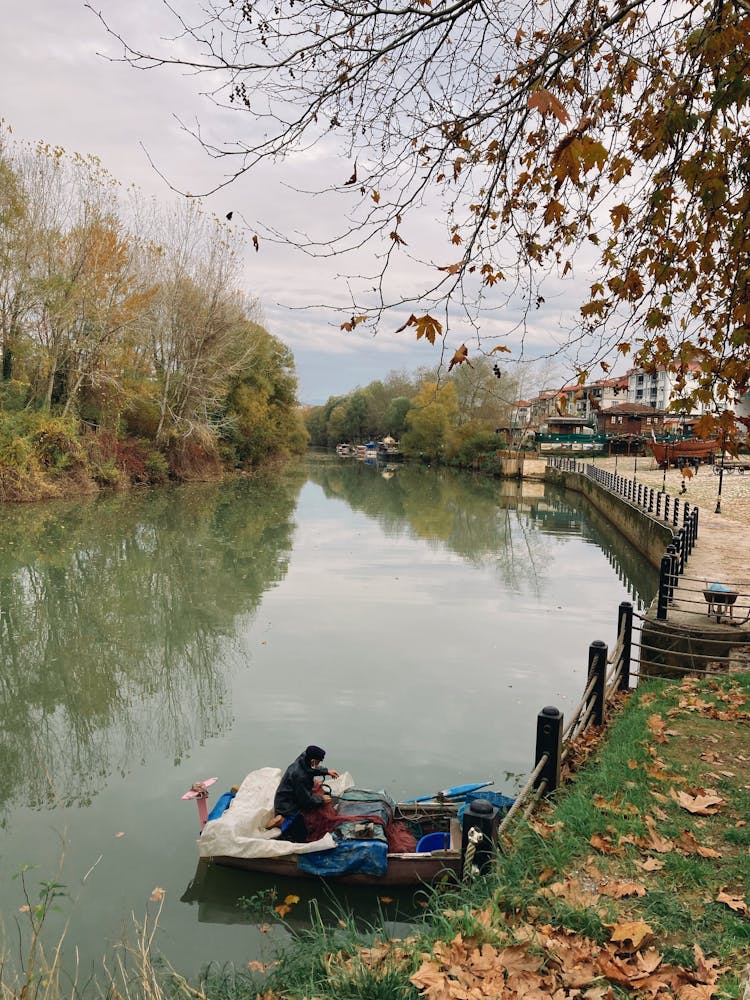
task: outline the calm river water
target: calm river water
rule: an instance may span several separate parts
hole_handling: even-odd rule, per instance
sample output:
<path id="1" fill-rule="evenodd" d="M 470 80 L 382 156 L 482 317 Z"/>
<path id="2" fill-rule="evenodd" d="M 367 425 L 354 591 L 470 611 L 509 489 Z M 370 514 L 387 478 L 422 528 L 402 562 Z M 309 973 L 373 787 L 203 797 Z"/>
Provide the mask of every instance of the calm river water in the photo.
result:
<path id="1" fill-rule="evenodd" d="M 546 486 L 491 480 L 407 466 L 385 467 L 314 455 L 278 480 L 177 488 L 74 503 L 3 509 L 0 539 L 0 907 L 12 955 L 17 923 L 26 927 L 20 868 L 34 903 L 41 880 L 58 880 L 68 888 L 50 922 L 50 940 L 67 924 L 66 966 L 77 947 L 82 978 L 156 906 L 149 896 L 164 896 L 156 946 L 178 969 L 191 976 L 210 960 L 242 962 L 271 952 L 285 933 L 235 906 L 265 885 L 245 874 L 216 870 L 187 892 L 196 871 L 196 805 L 180 800 L 193 781 L 217 774 L 222 791 L 257 766 L 285 765 L 311 741 L 327 748 L 326 764 L 352 773 L 359 786 L 384 788 L 395 798 L 423 794 L 458 783 L 493 778 L 496 790 L 511 794 L 533 763 L 536 713 L 547 704 L 569 711 L 581 696 L 590 641 L 614 643 L 619 601 L 651 602 L 657 578 L 596 513 Z M 352 904 L 363 910 L 377 905 L 377 894 L 368 890 Z"/>

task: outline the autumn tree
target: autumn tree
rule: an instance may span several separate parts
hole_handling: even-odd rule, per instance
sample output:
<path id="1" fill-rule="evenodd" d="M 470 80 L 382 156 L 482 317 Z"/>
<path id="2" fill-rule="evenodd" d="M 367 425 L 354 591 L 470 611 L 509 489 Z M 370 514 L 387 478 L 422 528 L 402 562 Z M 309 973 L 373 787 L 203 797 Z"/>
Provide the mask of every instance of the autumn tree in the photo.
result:
<path id="1" fill-rule="evenodd" d="M 545 309 L 543 282 L 555 278 L 580 312 L 564 341 L 584 379 L 598 362 L 606 371 L 620 352 L 650 370 L 662 364 L 674 374 L 679 392 L 691 367 L 699 376 L 687 399 L 719 413 L 747 392 L 750 375 L 750 135 L 748 131 L 750 11 L 746 0 L 706 0 L 702 3 L 593 0 L 488 6 L 478 0 L 429 0 L 386 7 L 370 0 L 260 0 L 254 4 L 220 0 L 199 20 L 164 3 L 179 19 L 179 44 L 140 48 L 124 39 L 124 57 L 136 66 L 183 65 L 211 77 L 210 95 L 217 104 L 248 112 L 246 130 L 208 148 L 212 156 L 227 156 L 235 178 L 264 160 L 297 153 L 317 143 L 349 157 L 349 168 L 329 181 L 343 196 L 341 231 L 294 238 L 307 253 L 330 253 L 371 244 L 379 274 L 363 276 L 355 308 L 343 326 L 385 322 L 388 308 L 406 304 L 413 311 L 401 328 L 430 341 L 445 336 L 458 308 L 476 319 L 524 295 L 527 311 L 500 335 L 526 334 L 529 309 Z M 388 280 L 408 255 L 413 276 L 409 286 Z M 471 351 L 497 348 L 478 328 Z M 443 219 L 420 239 L 422 217 Z"/>

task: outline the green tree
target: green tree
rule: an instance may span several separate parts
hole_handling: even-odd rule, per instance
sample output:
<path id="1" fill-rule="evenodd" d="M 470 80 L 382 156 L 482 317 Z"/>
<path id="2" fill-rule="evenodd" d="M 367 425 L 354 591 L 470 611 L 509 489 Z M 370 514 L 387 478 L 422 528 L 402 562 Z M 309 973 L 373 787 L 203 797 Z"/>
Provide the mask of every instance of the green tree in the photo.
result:
<path id="1" fill-rule="evenodd" d="M 437 460 L 444 456 L 449 437 L 458 415 L 458 408 L 455 389 L 451 383 L 440 385 L 436 383 L 425 383 L 415 397 L 406 417 L 407 430 L 401 439 L 401 446 L 404 453 L 410 456 L 430 460 Z"/>
<path id="2" fill-rule="evenodd" d="M 386 433 L 397 439 L 401 438 L 406 428 L 406 417 L 411 405 L 411 399 L 405 396 L 398 396 L 391 399 L 384 417 L 384 425 Z"/>
<path id="3" fill-rule="evenodd" d="M 369 430 L 368 421 L 368 400 L 365 392 L 360 389 L 353 393 L 345 407 L 345 416 L 344 423 L 346 438 L 353 441 L 363 441 L 367 436 Z"/>
<path id="4" fill-rule="evenodd" d="M 242 376 L 237 379 L 229 391 L 226 409 L 227 425 L 221 436 L 233 446 L 236 461 L 245 466 L 258 466 L 272 459 L 285 458 L 290 454 L 300 454 L 307 445 L 308 435 L 296 397 L 297 384 L 293 357 L 289 349 L 260 326 L 254 325 L 248 333 L 254 340 L 251 362 Z"/>

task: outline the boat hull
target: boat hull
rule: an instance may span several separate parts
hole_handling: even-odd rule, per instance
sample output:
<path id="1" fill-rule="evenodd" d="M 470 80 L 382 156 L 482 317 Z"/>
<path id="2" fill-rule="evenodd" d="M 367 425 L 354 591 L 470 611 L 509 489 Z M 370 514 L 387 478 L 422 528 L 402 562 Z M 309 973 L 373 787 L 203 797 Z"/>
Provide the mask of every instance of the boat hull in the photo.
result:
<path id="1" fill-rule="evenodd" d="M 348 873 L 340 875 L 314 875 L 301 872 L 297 865 L 296 854 L 274 858 L 244 858 L 225 856 L 218 856 L 205 859 L 212 863 L 251 872 L 280 877 L 318 879 L 349 885 L 394 886 L 417 886 L 460 877 L 461 865 L 460 852 L 447 851 L 428 854 L 389 854 L 386 873 L 378 877 L 361 873 Z"/>
<path id="2" fill-rule="evenodd" d="M 660 467 L 666 464 L 673 465 L 678 465 L 682 462 L 703 461 L 712 461 L 714 455 L 719 447 L 718 441 L 714 439 L 709 440 L 695 439 L 685 439 L 671 442 L 666 441 L 660 442 L 654 441 L 648 442 L 651 451 Z"/>

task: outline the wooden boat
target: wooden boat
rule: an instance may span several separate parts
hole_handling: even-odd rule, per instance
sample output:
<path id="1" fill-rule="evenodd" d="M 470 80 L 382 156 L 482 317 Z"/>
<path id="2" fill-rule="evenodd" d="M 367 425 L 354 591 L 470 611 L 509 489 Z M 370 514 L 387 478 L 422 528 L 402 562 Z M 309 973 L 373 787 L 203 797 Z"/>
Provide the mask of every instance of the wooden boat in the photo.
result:
<path id="1" fill-rule="evenodd" d="M 717 439 L 704 440 L 699 438 L 686 438 L 672 441 L 658 441 L 652 440 L 647 442 L 659 466 L 672 465 L 691 464 L 696 461 L 703 462 L 713 462 L 714 455 L 720 446 Z"/>
<path id="2" fill-rule="evenodd" d="M 462 831 L 459 816 L 460 807 L 473 799 L 486 796 L 506 812 L 513 800 L 496 793 L 482 791 L 491 781 L 461 785 L 409 801 L 393 803 L 382 793 L 348 787 L 337 800 L 335 821 L 370 828 L 337 841 L 329 835 L 314 845 L 285 845 L 282 837 L 269 841 L 268 833 L 246 832 L 243 791 L 247 787 L 251 810 L 246 814 L 255 822 L 259 816 L 267 818 L 273 811 L 258 812 L 250 798 L 260 790 L 260 801 L 268 801 L 269 788 L 262 786 L 262 781 L 280 775 L 271 768 L 249 774 L 237 792 L 240 812 L 231 812 L 234 791 L 223 795 L 208 816 L 206 812 L 207 782 L 197 782 L 184 797 L 197 798 L 203 831 L 198 843 L 200 856 L 210 863 L 274 877 L 319 878 L 346 885 L 413 886 L 460 878 L 462 867 Z M 399 827 L 401 843 L 411 841 L 415 848 L 408 850 L 392 850 L 391 824 Z M 381 807 L 388 821 L 385 827 L 365 821 Z M 228 844 L 232 854 L 214 848 Z M 243 832 L 239 837 L 232 835 L 232 826 Z M 274 783 L 270 788 L 270 803 L 273 799 Z M 389 834 L 387 844 L 383 836 L 383 829 Z M 342 836 L 337 825 L 336 837 Z"/>
<path id="3" fill-rule="evenodd" d="M 459 879 L 461 874 L 461 829 L 458 817 L 459 803 L 445 802 L 427 803 L 398 803 L 393 819 L 415 825 L 424 830 L 421 841 L 432 834 L 437 834 L 444 846 L 429 850 L 388 853 L 386 873 L 378 876 L 359 872 L 329 875 L 313 874 L 300 870 L 296 853 L 272 858 L 247 858 L 222 855 L 208 857 L 209 862 L 250 872 L 285 878 L 318 878 L 344 885 L 415 886 Z"/>

